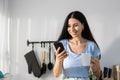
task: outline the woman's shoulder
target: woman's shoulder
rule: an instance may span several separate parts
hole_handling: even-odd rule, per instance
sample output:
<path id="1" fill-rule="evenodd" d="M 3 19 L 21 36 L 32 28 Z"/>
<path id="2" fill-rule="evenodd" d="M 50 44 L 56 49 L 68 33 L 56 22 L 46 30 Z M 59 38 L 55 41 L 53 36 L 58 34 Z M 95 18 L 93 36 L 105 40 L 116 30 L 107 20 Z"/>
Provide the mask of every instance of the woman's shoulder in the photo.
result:
<path id="1" fill-rule="evenodd" d="M 87 50 L 93 55 L 91 56 L 95 56 L 93 57 L 100 55 L 100 53 L 101 55 L 100 50 L 96 43 L 93 41 L 88 40 L 87 46 Z"/>
<path id="2" fill-rule="evenodd" d="M 87 44 L 87 48 L 90 48 L 88 49 L 95 51 L 93 50 L 97 51 L 101 51 L 100 50 L 97 44 L 93 41 L 88 40 Z"/>
<path id="3" fill-rule="evenodd" d="M 67 39 L 63 39 L 59 41 L 62 43 L 66 43 L 67 41 Z"/>
<path id="4" fill-rule="evenodd" d="M 92 47 L 97 47 L 97 45 L 94 41 L 88 40 L 87 41 L 87 46 Z"/>
<path id="5" fill-rule="evenodd" d="M 90 40 L 87 40 L 87 43 L 91 45 L 95 44 L 95 42 Z"/>
<path id="6" fill-rule="evenodd" d="M 68 44 L 68 40 L 67 39 L 63 39 L 59 41 L 64 45 L 62 46 L 66 46 Z"/>

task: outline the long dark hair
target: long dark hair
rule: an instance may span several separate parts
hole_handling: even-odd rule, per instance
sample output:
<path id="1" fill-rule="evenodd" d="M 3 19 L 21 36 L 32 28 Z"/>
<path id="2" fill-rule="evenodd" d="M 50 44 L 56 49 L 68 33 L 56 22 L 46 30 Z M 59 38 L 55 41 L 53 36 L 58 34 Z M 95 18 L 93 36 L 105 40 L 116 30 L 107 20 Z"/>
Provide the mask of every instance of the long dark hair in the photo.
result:
<path id="1" fill-rule="evenodd" d="M 84 28 L 82 32 L 82 37 L 88 40 L 90 40 L 94 42 L 95 42 L 98 47 L 99 49 L 99 47 L 93 36 L 91 32 L 87 21 L 85 16 L 83 15 L 84 14 L 78 11 L 74 11 L 70 13 L 69 13 L 65 20 L 62 31 L 58 39 L 58 41 L 62 40 L 63 39 L 71 39 L 72 37 L 68 32 L 67 30 L 68 26 L 68 21 L 70 18 L 74 18 L 80 21 L 84 26 Z"/>

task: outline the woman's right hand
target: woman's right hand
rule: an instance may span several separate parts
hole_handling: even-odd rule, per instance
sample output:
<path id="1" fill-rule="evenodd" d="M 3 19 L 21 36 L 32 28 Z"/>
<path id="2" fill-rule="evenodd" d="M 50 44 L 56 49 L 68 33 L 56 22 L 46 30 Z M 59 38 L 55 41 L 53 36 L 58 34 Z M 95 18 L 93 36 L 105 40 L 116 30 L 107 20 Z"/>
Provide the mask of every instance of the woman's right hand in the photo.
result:
<path id="1" fill-rule="evenodd" d="M 58 77 L 60 74 L 62 70 L 62 61 L 67 57 L 67 53 L 66 50 L 63 50 L 63 51 L 59 53 L 60 49 L 60 47 L 56 49 L 58 50 L 55 51 L 56 55 L 55 53 L 56 56 L 56 59 L 53 71 L 55 77 Z"/>
<path id="2" fill-rule="evenodd" d="M 64 60 L 64 58 L 66 58 L 68 56 L 66 50 L 63 50 L 63 51 L 59 53 L 60 49 L 60 47 L 58 47 L 56 51 L 56 61 L 60 62 Z"/>

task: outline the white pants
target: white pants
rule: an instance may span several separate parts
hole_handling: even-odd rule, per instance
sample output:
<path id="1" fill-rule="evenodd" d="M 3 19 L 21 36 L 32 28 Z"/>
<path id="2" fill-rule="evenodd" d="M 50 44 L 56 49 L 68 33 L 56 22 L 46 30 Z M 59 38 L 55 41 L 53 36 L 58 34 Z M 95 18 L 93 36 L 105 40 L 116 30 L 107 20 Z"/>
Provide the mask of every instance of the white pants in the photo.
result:
<path id="1" fill-rule="evenodd" d="M 89 78 L 65 78 L 62 80 L 89 80 Z"/>

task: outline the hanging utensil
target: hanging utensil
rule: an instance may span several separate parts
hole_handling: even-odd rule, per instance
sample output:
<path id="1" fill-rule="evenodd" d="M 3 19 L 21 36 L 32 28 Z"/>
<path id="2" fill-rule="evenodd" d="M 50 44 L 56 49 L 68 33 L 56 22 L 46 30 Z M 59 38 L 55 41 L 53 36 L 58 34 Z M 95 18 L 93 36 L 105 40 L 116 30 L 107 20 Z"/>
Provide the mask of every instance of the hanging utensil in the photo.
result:
<path id="1" fill-rule="evenodd" d="M 46 73 L 47 67 L 46 69 L 45 57 L 45 50 L 43 54 L 43 58 L 42 69 L 43 73 Z"/>
<path id="2" fill-rule="evenodd" d="M 51 70 L 53 69 L 53 63 L 51 63 L 51 46 L 49 42 L 49 58 L 48 69 Z"/>
<path id="3" fill-rule="evenodd" d="M 45 59 L 45 53 L 46 55 L 45 49 L 42 53 L 42 74 L 46 73 L 46 68 L 47 70 L 46 66 Z M 44 44 L 43 42 L 44 46 L 42 47 L 45 47 L 45 42 Z"/>

